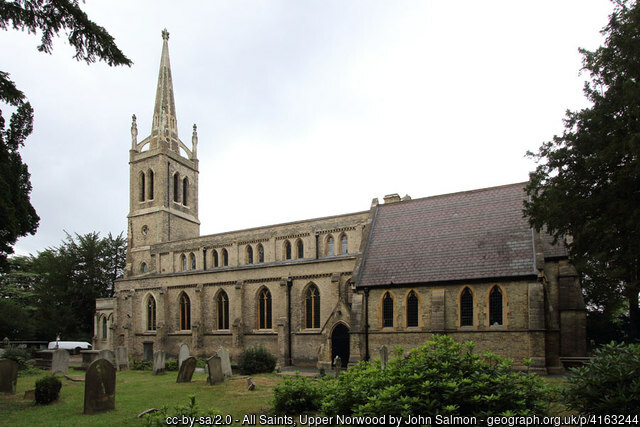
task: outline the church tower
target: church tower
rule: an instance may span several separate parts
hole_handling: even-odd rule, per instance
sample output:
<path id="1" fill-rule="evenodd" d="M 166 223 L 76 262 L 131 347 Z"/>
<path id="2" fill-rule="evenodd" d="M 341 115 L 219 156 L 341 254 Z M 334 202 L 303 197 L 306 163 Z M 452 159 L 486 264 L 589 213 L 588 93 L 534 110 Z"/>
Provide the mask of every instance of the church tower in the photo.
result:
<path id="1" fill-rule="evenodd" d="M 197 146 L 198 139 L 196 125 L 193 125 L 192 143 L 191 150 L 179 139 L 168 47 L 169 32 L 165 28 L 162 32 L 163 43 L 153 117 L 151 135 L 138 143 L 136 116 L 132 118 L 131 134 L 132 138 L 130 154 L 130 210 L 128 216 L 128 243 L 126 276 L 144 274 L 153 270 L 150 259 L 145 259 L 149 254 L 149 246 L 158 243 L 198 237 L 200 232 L 200 223 L 198 217 L 198 173 Z"/>

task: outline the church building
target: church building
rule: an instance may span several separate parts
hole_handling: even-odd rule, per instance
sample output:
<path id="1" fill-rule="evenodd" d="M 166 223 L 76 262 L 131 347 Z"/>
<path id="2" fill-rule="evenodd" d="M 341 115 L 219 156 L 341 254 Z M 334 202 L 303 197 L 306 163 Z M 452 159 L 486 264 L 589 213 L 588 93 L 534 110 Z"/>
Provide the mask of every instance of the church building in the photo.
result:
<path id="1" fill-rule="evenodd" d="M 473 340 L 478 351 L 489 350 L 514 359 L 515 368 L 523 368 L 522 359 L 532 359 L 531 370 L 546 373 L 562 372 L 562 358 L 586 355 L 586 311 L 577 275 L 562 244 L 554 244 L 550 236 L 533 231 L 522 213 L 526 182 L 418 199 L 391 194 L 358 212 L 202 236 L 198 211 L 198 136 L 195 124 L 189 147 L 179 138 L 168 48 L 169 33 L 164 32 L 151 134 L 139 142 L 135 115 L 131 130 L 128 241 L 125 277 L 114 282 L 114 297 L 96 300 L 94 350 L 126 345 L 133 357 L 150 359 L 155 350 L 165 350 L 169 357 L 176 357 L 180 343 L 187 343 L 192 355 L 206 357 L 224 346 L 235 360 L 247 348 L 261 345 L 277 357 L 280 364 L 329 366 L 336 355 L 352 364 L 361 360 L 378 358 L 380 347 L 409 349 L 423 343 L 435 334 L 447 334 L 459 341 Z"/>

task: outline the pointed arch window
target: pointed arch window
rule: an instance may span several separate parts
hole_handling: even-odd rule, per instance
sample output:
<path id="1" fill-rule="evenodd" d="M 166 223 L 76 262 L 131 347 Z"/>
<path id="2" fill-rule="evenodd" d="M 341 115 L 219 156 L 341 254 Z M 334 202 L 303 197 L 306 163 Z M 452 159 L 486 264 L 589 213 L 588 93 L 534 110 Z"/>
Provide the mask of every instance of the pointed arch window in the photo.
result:
<path id="1" fill-rule="evenodd" d="M 219 265 L 218 253 L 217 250 L 214 249 L 213 252 L 213 267 L 218 267 Z"/>
<path id="2" fill-rule="evenodd" d="M 226 249 L 223 249 L 222 252 L 222 266 L 228 266 L 228 253 Z"/>
<path id="3" fill-rule="evenodd" d="M 147 303 L 146 311 L 147 329 L 148 331 L 152 331 L 156 330 L 156 302 L 154 297 L 150 295 L 148 298 Z"/>
<path id="4" fill-rule="evenodd" d="M 473 326 L 473 295 L 471 290 L 469 287 L 465 287 L 460 297 L 460 326 Z"/>
<path id="5" fill-rule="evenodd" d="M 271 295 L 270 291 L 266 287 L 260 291 L 259 296 L 259 311 L 258 309 L 259 319 L 258 323 L 259 329 L 272 329 L 272 306 Z"/>
<path id="6" fill-rule="evenodd" d="M 105 340 L 107 339 L 107 331 L 108 333 L 107 324 L 107 318 L 108 317 L 104 316 L 102 318 L 102 339 Z"/>
<path id="7" fill-rule="evenodd" d="M 229 329 L 229 302 L 228 297 L 225 291 L 221 290 L 217 297 L 217 329 Z"/>
<path id="8" fill-rule="evenodd" d="M 247 245 L 246 252 L 246 264 L 253 264 L 253 248 L 249 245 Z"/>
<path id="9" fill-rule="evenodd" d="M 316 285 L 312 283 L 308 288 L 305 294 L 305 328 L 320 328 L 320 298 L 319 291 Z"/>
<path id="10" fill-rule="evenodd" d="M 196 268 L 196 258 L 194 254 L 195 253 L 190 253 L 190 257 L 189 255 L 190 261 L 190 266 L 191 270 L 195 270 Z"/>
<path id="11" fill-rule="evenodd" d="M 257 250 L 258 254 L 258 263 L 264 263 L 264 248 L 262 244 L 258 244 Z"/>
<path id="12" fill-rule="evenodd" d="M 190 304 L 190 300 L 188 296 L 183 292 L 180 297 L 179 304 L 179 330 L 191 330 Z"/>
<path id="13" fill-rule="evenodd" d="M 182 271 L 186 271 L 187 269 L 187 259 L 185 254 L 182 254 L 181 257 L 181 265 Z"/>
<path id="14" fill-rule="evenodd" d="M 491 290 L 489 296 L 489 322 L 491 326 L 503 325 L 503 296 L 500 289 L 496 284 Z"/>
<path id="15" fill-rule="evenodd" d="M 140 268 L 140 272 L 143 273 L 147 273 L 148 269 L 148 267 L 146 263 L 144 262 L 142 262 Z"/>
<path id="16" fill-rule="evenodd" d="M 406 306 L 407 318 L 407 327 L 418 327 L 419 305 L 419 300 L 417 294 L 413 290 L 408 293 Z"/>
<path id="17" fill-rule="evenodd" d="M 341 254 L 347 254 L 348 252 L 348 240 L 346 234 L 342 234 L 341 239 Z"/>
<path id="18" fill-rule="evenodd" d="M 142 201 L 140 202 L 145 201 L 145 176 L 144 172 L 140 172 L 139 178 L 140 186 L 140 195 L 139 200 Z"/>
<path id="19" fill-rule="evenodd" d="M 173 177 L 173 201 L 177 203 L 178 201 L 179 203 L 179 174 L 175 173 Z"/>
<path id="20" fill-rule="evenodd" d="M 149 200 L 153 200 L 154 198 L 154 174 L 153 170 L 149 170 L 148 173 L 149 177 L 148 190 L 149 197 L 148 195 Z"/>
<path id="21" fill-rule="evenodd" d="M 304 258 L 304 247 L 303 243 L 301 239 L 299 239 L 296 243 L 296 257 L 299 259 Z"/>
<path id="22" fill-rule="evenodd" d="M 182 187 L 183 185 L 182 192 L 182 204 L 185 206 L 187 206 L 188 202 L 188 179 L 189 178 L 185 177 L 182 182 Z"/>
<path id="23" fill-rule="evenodd" d="M 382 302 L 382 310 L 383 318 L 382 327 L 393 327 L 394 313 L 393 314 L 394 308 L 394 302 L 393 298 L 388 290 L 384 296 Z"/>
<path id="24" fill-rule="evenodd" d="M 292 258 L 292 249 L 291 244 L 289 240 L 286 240 L 284 244 L 285 259 L 289 260 L 290 259 Z"/>
<path id="25" fill-rule="evenodd" d="M 329 235 L 327 239 L 326 250 L 326 254 L 327 256 L 331 256 L 334 255 L 334 240 L 333 236 Z"/>

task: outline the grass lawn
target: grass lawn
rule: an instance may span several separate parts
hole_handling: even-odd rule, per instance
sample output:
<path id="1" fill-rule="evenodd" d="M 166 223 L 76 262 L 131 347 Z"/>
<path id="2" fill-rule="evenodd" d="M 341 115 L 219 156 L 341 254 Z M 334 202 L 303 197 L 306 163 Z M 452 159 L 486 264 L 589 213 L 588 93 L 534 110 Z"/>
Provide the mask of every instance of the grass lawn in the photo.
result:
<path id="1" fill-rule="evenodd" d="M 117 373 L 116 396 L 116 410 L 94 415 L 83 415 L 84 389 L 84 382 L 73 382 L 61 376 L 62 386 L 59 400 L 49 405 L 35 405 L 33 401 L 24 399 L 24 391 L 35 388 L 35 383 L 42 375 L 19 376 L 16 395 L 0 394 L 0 425 L 99 426 L 141 426 L 143 422 L 135 416 L 146 409 L 188 404 L 188 394 L 194 394 L 198 405 L 202 409 L 214 408 L 239 420 L 246 414 L 263 414 L 271 409 L 273 397 L 273 386 L 283 379 L 279 376 L 271 374 L 257 375 L 253 377 L 256 387 L 254 391 L 247 391 L 246 379 L 233 379 L 213 386 L 207 385 L 206 374 L 195 372 L 191 383 L 176 383 L 177 372 L 170 372 L 160 376 L 153 376 L 150 371 L 125 371 Z M 70 370 L 70 376 L 84 378 L 84 372 Z"/>

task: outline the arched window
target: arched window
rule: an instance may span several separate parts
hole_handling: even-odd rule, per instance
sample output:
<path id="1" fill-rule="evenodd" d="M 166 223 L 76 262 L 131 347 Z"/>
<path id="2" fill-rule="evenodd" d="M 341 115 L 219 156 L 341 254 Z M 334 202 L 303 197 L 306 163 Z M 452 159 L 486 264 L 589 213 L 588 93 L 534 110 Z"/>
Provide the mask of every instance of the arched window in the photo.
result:
<path id="1" fill-rule="evenodd" d="M 142 262 L 140 268 L 141 273 L 147 273 L 148 269 L 148 267 L 146 263 L 144 262 Z"/>
<path id="2" fill-rule="evenodd" d="M 217 329 L 229 329 L 229 302 L 228 297 L 225 291 L 221 290 L 217 297 Z"/>
<path id="3" fill-rule="evenodd" d="M 347 254 L 348 252 L 348 242 L 346 234 L 342 234 L 341 239 L 341 254 Z"/>
<path id="4" fill-rule="evenodd" d="M 262 244 L 258 244 L 257 250 L 258 252 L 258 263 L 264 263 L 264 249 Z"/>
<path id="5" fill-rule="evenodd" d="M 503 296 L 500 289 L 496 284 L 491 290 L 489 296 L 489 322 L 491 326 L 503 324 Z"/>
<path id="6" fill-rule="evenodd" d="M 173 201 L 175 202 L 179 202 L 179 174 L 175 172 L 173 181 Z"/>
<path id="7" fill-rule="evenodd" d="M 393 316 L 394 306 L 393 308 L 394 303 L 393 298 L 390 293 L 391 292 L 386 292 L 383 298 L 382 303 L 382 312 L 383 318 L 382 327 L 393 327 Z"/>
<path id="8" fill-rule="evenodd" d="M 179 303 L 180 307 L 179 314 L 179 330 L 191 330 L 190 305 L 190 301 L 188 296 L 183 292 L 180 297 Z"/>
<path id="9" fill-rule="evenodd" d="M 104 316 L 102 318 L 102 339 L 106 340 L 107 338 L 107 331 L 108 333 L 107 324 L 107 318 L 108 317 Z"/>
<path id="10" fill-rule="evenodd" d="M 286 240 L 284 244 L 285 259 L 289 260 L 290 259 L 292 258 L 292 253 L 291 242 L 290 244 L 289 240 Z"/>
<path id="11" fill-rule="evenodd" d="M 326 254 L 327 256 L 331 256 L 334 255 L 334 240 L 332 236 L 330 236 L 332 235 L 328 236 L 326 243 Z"/>
<path id="12" fill-rule="evenodd" d="M 190 266 L 191 270 L 195 270 L 196 268 L 196 258 L 194 254 L 192 253 L 190 253 Z"/>
<path id="13" fill-rule="evenodd" d="M 182 199 L 182 204 L 185 206 L 187 206 L 188 196 L 188 178 L 185 177 L 182 182 L 183 186 Z"/>
<path id="14" fill-rule="evenodd" d="M 151 200 L 154 199 L 154 172 L 151 170 L 148 171 L 149 179 L 149 184 L 148 182 L 149 187 L 148 192 L 149 196 L 147 197 Z"/>
<path id="15" fill-rule="evenodd" d="M 187 269 L 187 259 L 185 254 L 182 254 L 181 257 L 181 265 L 182 271 L 186 271 Z"/>
<path id="16" fill-rule="evenodd" d="M 253 264 L 253 250 L 251 246 L 249 245 L 247 245 L 246 252 L 246 264 Z"/>
<path id="17" fill-rule="evenodd" d="M 296 258 L 300 259 L 303 258 L 304 258 L 304 247 L 303 243 L 301 239 L 299 239 L 296 243 Z"/>
<path id="18" fill-rule="evenodd" d="M 305 296 L 305 328 L 320 328 L 320 298 L 318 289 L 316 285 L 312 284 L 307 290 Z"/>
<path id="19" fill-rule="evenodd" d="M 460 326 L 473 326 L 473 296 L 472 292 L 469 287 L 465 287 L 460 297 Z"/>
<path id="20" fill-rule="evenodd" d="M 140 172 L 139 178 L 140 186 L 140 201 L 145 201 L 145 176 L 144 172 Z"/>
<path id="21" fill-rule="evenodd" d="M 214 267 L 218 267 L 219 265 L 218 253 L 217 250 L 214 249 L 213 252 L 213 265 Z"/>
<path id="22" fill-rule="evenodd" d="M 272 312 L 271 293 L 267 288 L 263 288 L 259 294 L 259 311 L 258 309 L 259 319 L 258 323 L 259 329 L 272 329 Z"/>
<path id="23" fill-rule="evenodd" d="M 154 297 L 150 295 L 147 301 L 147 330 L 151 331 L 156 330 L 156 302 Z"/>
<path id="24" fill-rule="evenodd" d="M 223 249 L 222 252 L 222 266 L 228 266 L 228 253 L 226 249 Z"/>
<path id="25" fill-rule="evenodd" d="M 407 297 L 406 308 L 407 323 L 407 327 L 418 327 L 418 322 L 419 310 L 418 308 L 419 302 L 417 294 L 413 290 L 409 292 Z"/>

